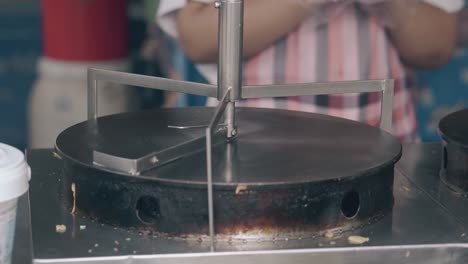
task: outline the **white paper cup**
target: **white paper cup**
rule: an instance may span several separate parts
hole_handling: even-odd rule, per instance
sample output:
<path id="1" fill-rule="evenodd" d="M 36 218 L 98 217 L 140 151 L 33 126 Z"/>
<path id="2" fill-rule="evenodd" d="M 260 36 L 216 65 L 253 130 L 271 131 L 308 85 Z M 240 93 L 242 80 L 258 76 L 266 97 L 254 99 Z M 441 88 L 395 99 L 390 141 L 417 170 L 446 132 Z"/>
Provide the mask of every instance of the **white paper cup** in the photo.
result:
<path id="1" fill-rule="evenodd" d="M 14 239 L 16 220 L 16 216 L 17 202 L 19 197 L 28 191 L 31 172 L 30 168 L 26 162 L 24 155 L 22 152 L 8 145 L 0 143 L 0 264 L 11 264 L 11 259 Z"/>

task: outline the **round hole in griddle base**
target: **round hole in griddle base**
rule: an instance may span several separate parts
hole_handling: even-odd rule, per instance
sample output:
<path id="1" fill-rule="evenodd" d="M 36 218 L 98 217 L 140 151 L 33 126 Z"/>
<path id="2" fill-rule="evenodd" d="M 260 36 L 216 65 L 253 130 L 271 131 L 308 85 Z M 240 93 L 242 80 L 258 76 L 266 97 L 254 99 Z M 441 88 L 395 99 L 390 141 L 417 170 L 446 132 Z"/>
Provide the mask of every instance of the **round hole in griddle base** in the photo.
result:
<path id="1" fill-rule="evenodd" d="M 152 224 L 156 223 L 160 216 L 160 210 L 159 201 L 155 198 L 151 196 L 143 196 L 138 199 L 136 206 L 136 215 L 137 217 L 142 223 L 147 224 Z"/>
<path id="2" fill-rule="evenodd" d="M 354 218 L 357 214 L 359 210 L 360 206 L 360 199 L 359 194 L 355 191 L 350 191 L 345 194 L 342 200 L 341 205 L 341 210 L 344 216 L 349 219 Z"/>

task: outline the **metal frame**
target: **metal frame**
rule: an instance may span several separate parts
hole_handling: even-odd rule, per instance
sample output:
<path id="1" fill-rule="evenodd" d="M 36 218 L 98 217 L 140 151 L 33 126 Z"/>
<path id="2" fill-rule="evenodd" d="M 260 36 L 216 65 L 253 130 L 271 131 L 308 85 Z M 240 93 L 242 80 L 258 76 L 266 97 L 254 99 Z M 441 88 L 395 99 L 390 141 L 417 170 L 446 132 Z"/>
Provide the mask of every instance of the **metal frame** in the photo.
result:
<path id="1" fill-rule="evenodd" d="M 92 68 L 87 70 L 88 90 L 88 119 L 95 119 L 98 115 L 98 106 L 97 97 L 98 81 L 110 82 L 120 84 L 129 85 L 161 90 L 177 92 L 198 95 L 216 98 L 217 96 L 217 91 L 216 86 L 212 85 L 174 80 L 163 78 L 115 71 Z"/>
<path id="2" fill-rule="evenodd" d="M 381 114 L 380 127 L 385 130 L 390 131 L 392 126 L 392 112 L 394 89 L 394 80 L 349 81 L 343 82 L 248 86 L 242 87 L 243 13 L 243 0 L 220 0 L 215 3 L 215 7 L 219 9 L 219 38 L 218 85 L 216 86 L 127 73 L 97 69 L 88 69 L 88 119 L 94 126 L 94 130 L 98 131 L 97 121 L 98 113 L 97 91 L 98 87 L 98 81 L 103 81 L 169 91 L 193 94 L 217 98 L 220 102 L 212 119 L 206 130 L 206 145 L 203 147 L 203 137 L 188 141 L 173 147 L 135 159 L 129 159 L 94 151 L 94 163 L 109 170 L 137 175 L 143 171 L 148 170 L 206 148 L 207 162 L 207 174 L 209 217 L 209 229 L 211 241 L 211 250 L 214 251 L 214 226 L 212 184 L 212 168 L 211 149 L 214 142 L 237 136 L 237 129 L 235 117 L 235 101 L 242 99 L 272 97 L 282 97 L 333 94 L 372 92 L 381 92 Z M 224 123 L 222 131 L 213 131 L 224 114 Z M 172 127 L 175 128 L 198 128 L 206 126 L 197 126 L 195 127 Z M 226 137 L 221 137 L 219 132 L 223 131 Z"/>
<path id="3" fill-rule="evenodd" d="M 335 94 L 371 92 L 381 92 L 381 113 L 380 128 L 390 132 L 392 125 L 392 115 L 394 88 L 394 80 L 371 80 L 369 81 L 355 81 L 320 83 L 312 83 L 277 85 L 246 86 L 242 88 L 242 99 L 273 97 L 303 96 L 312 95 Z M 127 73 L 96 69 L 88 69 L 88 120 L 96 121 L 98 116 L 97 93 L 98 81 L 104 81 L 176 92 L 181 92 L 206 96 L 216 98 L 216 87 L 212 85 L 172 80 L 161 78 Z M 203 136 L 176 146 L 152 153 L 136 159 L 130 159 L 108 154 L 94 150 L 93 158 L 95 165 L 119 172 L 123 172 L 138 176 L 142 172 L 165 164 L 204 149 Z M 224 114 L 226 123 L 220 125 L 224 130 L 225 138 L 229 139 L 237 136 L 237 128 L 235 122 L 235 101 L 228 101 L 233 89 L 229 86 L 220 102 L 226 102 Z M 170 126 L 170 128 L 179 129 L 206 128 L 206 124 L 198 126 Z M 216 142 L 224 141 L 220 130 L 215 135 Z M 95 130 L 99 128 L 96 123 Z M 225 95 L 228 90 L 228 96 Z"/>
<path id="4" fill-rule="evenodd" d="M 243 99 L 255 98 L 276 97 L 305 96 L 331 94 L 361 93 L 366 92 L 381 92 L 381 113 L 380 128 L 390 132 L 392 125 L 392 116 L 394 87 L 394 81 L 389 79 L 383 80 L 350 81 L 337 82 L 319 83 L 288 84 L 282 85 L 271 85 L 249 86 L 243 87 Z"/>

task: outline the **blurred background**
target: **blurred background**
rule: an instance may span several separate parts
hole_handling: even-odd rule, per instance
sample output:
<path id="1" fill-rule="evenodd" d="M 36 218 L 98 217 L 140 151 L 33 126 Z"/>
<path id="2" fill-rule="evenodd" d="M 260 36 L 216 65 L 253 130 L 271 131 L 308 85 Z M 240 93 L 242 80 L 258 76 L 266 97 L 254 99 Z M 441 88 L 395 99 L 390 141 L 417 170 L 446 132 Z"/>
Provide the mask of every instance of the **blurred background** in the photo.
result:
<path id="1" fill-rule="evenodd" d="M 86 67 L 97 67 L 200 82 L 206 82 L 188 61 L 174 42 L 162 34 L 155 22 L 155 14 L 158 7 L 158 0 L 45 0 L 0 0 L 0 141 L 19 148 L 52 146 L 58 133 L 67 127 L 83 120 L 86 116 Z M 450 62 L 439 70 L 413 72 L 410 84 L 417 106 L 418 130 L 422 141 L 439 141 L 436 131 L 439 119 L 451 112 L 468 107 L 468 22 L 468 13 L 465 8 L 459 15 L 459 46 Z M 166 106 L 204 105 L 204 99 L 196 96 L 182 96 L 139 88 L 119 87 L 108 83 L 101 91 L 100 112 L 104 114 Z"/>

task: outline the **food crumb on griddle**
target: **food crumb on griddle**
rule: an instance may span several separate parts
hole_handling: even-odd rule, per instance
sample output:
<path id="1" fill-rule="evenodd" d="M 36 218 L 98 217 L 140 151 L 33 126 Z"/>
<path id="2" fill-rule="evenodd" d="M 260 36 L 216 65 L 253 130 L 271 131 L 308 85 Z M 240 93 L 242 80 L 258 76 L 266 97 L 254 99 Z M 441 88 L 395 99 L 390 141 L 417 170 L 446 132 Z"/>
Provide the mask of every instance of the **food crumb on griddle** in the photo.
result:
<path id="1" fill-rule="evenodd" d="M 239 184 L 241 185 L 237 185 L 235 192 L 235 194 L 238 194 L 246 191 L 247 190 L 247 186 L 245 185 Z"/>

